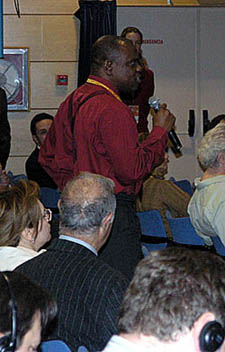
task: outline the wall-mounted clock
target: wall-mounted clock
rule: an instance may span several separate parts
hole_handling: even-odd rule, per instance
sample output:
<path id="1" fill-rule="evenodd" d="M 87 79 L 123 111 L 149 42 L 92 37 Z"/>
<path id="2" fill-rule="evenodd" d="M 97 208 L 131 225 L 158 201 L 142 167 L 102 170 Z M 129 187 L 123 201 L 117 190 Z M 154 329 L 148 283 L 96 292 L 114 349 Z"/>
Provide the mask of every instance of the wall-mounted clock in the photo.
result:
<path id="1" fill-rule="evenodd" d="M 4 51 L 4 58 L 0 60 L 0 86 L 5 90 L 7 97 L 8 106 L 8 110 L 28 110 L 28 95 L 29 91 L 28 82 L 28 48 L 5 48 Z"/>
<path id="2" fill-rule="evenodd" d="M 7 97 L 8 104 L 18 95 L 21 83 L 20 80 L 20 76 L 18 71 L 15 65 L 9 61 L 5 60 L 0 60 L 0 87 L 4 89 L 6 93 Z"/>

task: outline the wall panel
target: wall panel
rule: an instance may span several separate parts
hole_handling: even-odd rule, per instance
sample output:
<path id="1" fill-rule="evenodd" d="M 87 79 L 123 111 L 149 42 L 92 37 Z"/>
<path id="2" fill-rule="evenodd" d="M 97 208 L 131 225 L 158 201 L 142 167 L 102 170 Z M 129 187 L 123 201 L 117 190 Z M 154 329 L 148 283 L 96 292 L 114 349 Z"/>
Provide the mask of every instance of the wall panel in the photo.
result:
<path id="1" fill-rule="evenodd" d="M 21 15 L 26 14 L 31 14 L 35 15 L 39 14 L 72 14 L 77 10 L 78 6 L 78 1 L 76 0 L 20 0 L 20 5 Z M 16 13 L 13 0 L 3 0 L 4 8 L 4 13 L 7 14 L 16 14 Z"/>
<path id="2" fill-rule="evenodd" d="M 39 108 L 44 110 L 50 108 L 58 108 L 59 104 L 63 101 L 70 92 L 76 88 L 77 76 L 77 64 L 69 62 L 57 63 L 46 62 L 44 63 L 31 63 L 31 78 L 32 82 L 31 87 L 31 108 L 35 109 Z M 68 74 L 68 87 L 56 87 L 56 74 Z"/>
<path id="3" fill-rule="evenodd" d="M 78 48 L 77 38 L 79 37 L 79 33 L 77 33 L 77 22 L 73 19 L 72 15 L 66 16 L 65 15 L 59 16 L 26 16 L 19 18 L 16 16 L 6 16 L 4 18 L 4 46 L 14 46 L 21 47 L 26 46 L 30 48 L 30 61 L 71 61 L 78 60 Z M 13 36 L 13 32 L 18 34 Z"/>

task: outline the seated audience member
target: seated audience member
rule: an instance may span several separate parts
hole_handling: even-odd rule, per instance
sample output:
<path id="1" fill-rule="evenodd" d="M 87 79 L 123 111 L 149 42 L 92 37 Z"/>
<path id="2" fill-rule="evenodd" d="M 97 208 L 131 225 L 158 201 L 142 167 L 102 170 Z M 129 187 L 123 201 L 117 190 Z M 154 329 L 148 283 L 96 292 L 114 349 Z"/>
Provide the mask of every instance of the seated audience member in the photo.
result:
<path id="1" fill-rule="evenodd" d="M 45 243 L 49 241 L 51 237 L 50 232 L 50 224 L 48 223 L 51 219 L 51 212 L 43 207 L 42 203 L 38 200 L 38 185 L 32 181 L 28 181 L 20 180 L 17 184 L 13 186 L 6 191 L 0 193 L 0 270 L 13 270 L 22 263 L 40 254 L 46 250 L 39 250 Z"/>
<path id="2" fill-rule="evenodd" d="M 128 283 L 121 273 L 116 271 L 98 257 L 98 251 L 107 240 L 112 226 L 116 205 L 116 201 L 114 193 L 114 184 L 112 180 L 96 174 L 83 173 L 69 181 L 62 192 L 59 203 L 60 215 L 60 235 L 58 239 L 53 239 L 46 253 L 39 256 L 22 265 L 16 269 L 26 275 L 35 282 L 48 289 L 56 297 L 58 308 L 58 325 L 50 337 L 64 340 L 74 352 L 82 345 L 86 346 L 89 352 L 100 351 L 105 345 L 109 339 L 117 330 L 116 325 L 119 306 Z"/>
<path id="3" fill-rule="evenodd" d="M 3 170 L 5 169 L 7 161 L 9 156 L 11 144 L 11 129 L 8 121 L 7 110 L 7 97 L 5 92 L 4 89 L 0 88 L 0 163 L 2 166 Z"/>
<path id="4" fill-rule="evenodd" d="M 220 257 L 208 252 L 175 247 L 171 247 L 160 251 L 153 251 L 138 264 L 133 278 L 124 297 L 119 314 L 118 325 L 119 334 L 112 337 L 103 352 L 122 352 L 128 351 L 137 352 L 141 351 L 162 352 L 203 352 L 224 351 L 225 319 L 224 309 L 225 303 L 225 263 Z"/>
<path id="5" fill-rule="evenodd" d="M 51 177 L 47 174 L 38 161 L 39 154 L 40 148 L 46 136 L 51 125 L 53 120 L 53 116 L 49 114 L 45 113 L 42 113 L 35 115 L 33 119 L 31 120 L 30 129 L 32 136 L 34 143 L 35 141 L 36 147 L 28 158 L 25 164 L 26 173 L 29 180 L 37 182 L 40 187 L 47 187 L 57 189 L 57 186 Z"/>
<path id="6" fill-rule="evenodd" d="M 137 204 L 137 211 L 143 211 L 156 209 L 160 212 L 165 228 L 167 234 L 169 238 L 173 238 L 171 232 L 166 216 L 166 212 L 169 211 L 173 217 L 184 217 L 188 216 L 187 209 L 188 204 L 190 200 L 190 195 L 185 192 L 171 181 L 163 179 L 168 172 L 169 156 L 167 152 L 165 154 L 165 158 L 162 164 L 154 169 L 150 177 L 144 182 L 141 195 L 138 195 L 136 204 Z"/>
<path id="7" fill-rule="evenodd" d="M 0 275 L 0 351 L 5 352 L 32 352 L 37 351 L 40 341 L 45 329 L 49 327 L 56 315 L 57 309 L 55 301 L 40 287 L 31 282 L 30 280 L 19 273 L 13 272 L 1 272 Z"/>
<path id="8" fill-rule="evenodd" d="M 224 193 L 225 185 L 225 123 L 220 123 L 206 133 L 201 142 L 198 152 L 198 160 L 204 172 L 201 178 L 196 178 L 195 183 L 196 188 L 188 207 L 188 211 L 192 223 L 198 235 L 202 237 L 208 246 L 212 246 L 212 241 L 211 237 L 218 235 L 225 246 L 225 191 Z"/>
<path id="9" fill-rule="evenodd" d="M 135 47 L 139 55 L 140 62 L 143 69 L 142 72 L 142 80 L 140 86 L 136 92 L 133 96 L 124 96 L 123 101 L 128 105 L 130 105 L 136 119 L 137 123 L 138 133 L 148 133 L 148 122 L 147 117 L 150 109 L 148 101 L 150 97 L 154 95 L 154 75 L 153 71 L 149 69 L 146 60 L 143 58 L 141 46 L 143 41 L 143 34 L 138 28 L 134 27 L 125 27 L 121 34 L 121 37 L 131 40 Z"/>
<path id="10" fill-rule="evenodd" d="M 14 175 L 11 171 L 5 172 L 7 171 L 2 169 L 2 165 L 0 163 L 0 192 L 7 190 L 13 185 L 15 185 L 19 180 L 23 179 L 27 181 L 28 180 L 26 176 L 27 175 L 22 174 L 18 174 Z"/>

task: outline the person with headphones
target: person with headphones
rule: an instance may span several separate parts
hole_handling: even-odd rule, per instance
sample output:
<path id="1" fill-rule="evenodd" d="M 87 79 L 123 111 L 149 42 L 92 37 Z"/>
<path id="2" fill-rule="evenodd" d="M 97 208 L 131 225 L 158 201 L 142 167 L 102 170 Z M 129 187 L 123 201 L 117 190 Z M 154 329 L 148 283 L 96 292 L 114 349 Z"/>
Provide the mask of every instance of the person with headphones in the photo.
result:
<path id="1" fill-rule="evenodd" d="M 40 344 L 42 335 L 44 330 L 48 329 L 56 316 L 57 312 L 57 307 L 54 299 L 43 289 L 39 286 L 33 283 L 21 273 L 13 272 L 1 272 L 0 275 L 0 352 L 35 352 Z"/>
<path id="2" fill-rule="evenodd" d="M 104 352 L 124 352 L 128 351 L 137 352 L 143 351 L 160 352 L 206 352 L 225 351 L 224 339 L 225 335 L 225 263 L 223 259 L 207 251 L 193 250 L 180 247 L 170 247 L 160 251 L 153 251 L 138 264 L 133 278 L 125 294 L 120 310 L 118 322 L 118 329 L 119 335 L 114 335 L 105 347 Z"/>

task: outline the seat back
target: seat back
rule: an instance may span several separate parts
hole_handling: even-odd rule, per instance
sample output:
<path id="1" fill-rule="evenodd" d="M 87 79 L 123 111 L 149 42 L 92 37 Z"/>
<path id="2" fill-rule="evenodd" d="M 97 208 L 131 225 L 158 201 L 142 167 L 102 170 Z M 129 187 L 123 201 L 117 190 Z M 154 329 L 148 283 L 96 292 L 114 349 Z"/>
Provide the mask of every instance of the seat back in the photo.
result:
<path id="1" fill-rule="evenodd" d="M 175 184 L 185 192 L 189 194 L 191 197 L 193 194 L 193 189 L 191 184 L 189 180 L 185 179 L 183 180 L 173 181 L 174 185 Z"/>
<path id="2" fill-rule="evenodd" d="M 150 211 L 137 212 L 137 214 L 139 218 L 141 226 L 142 234 L 148 236 L 163 237 L 167 238 L 166 232 L 164 226 L 160 213 L 156 210 L 148 210 Z"/>
<path id="3" fill-rule="evenodd" d="M 213 242 L 213 244 L 216 250 L 217 254 L 222 255 L 220 256 L 225 256 L 225 248 L 222 242 L 219 237 L 220 236 L 215 236 L 217 237 L 211 237 L 211 238 Z"/>
<path id="4" fill-rule="evenodd" d="M 145 251 L 145 247 L 149 251 L 164 249 L 168 244 L 168 239 L 160 213 L 156 210 L 148 210 L 150 211 L 138 212 L 137 212 L 140 222 L 142 233 L 142 237 L 141 241 L 144 249 L 143 254 L 145 255 L 148 253 Z M 156 238 L 156 236 L 158 238 L 158 242 Z"/>
<path id="5" fill-rule="evenodd" d="M 42 352 L 71 352 L 71 350 L 65 342 L 61 340 L 49 340 L 51 341 L 46 341 L 41 343 L 40 350 Z"/>
<path id="6" fill-rule="evenodd" d="M 88 352 L 88 349 L 84 346 L 79 346 L 78 351 L 79 352 Z"/>
<path id="7" fill-rule="evenodd" d="M 202 238 L 198 236 L 190 220 L 190 217 L 174 218 L 172 218 L 168 212 L 166 216 L 171 230 L 171 232 L 173 237 L 173 241 L 180 244 L 189 245 L 193 245 L 204 246 L 204 242 Z"/>
<path id="8" fill-rule="evenodd" d="M 40 190 L 40 199 L 43 204 L 46 208 L 50 208 L 53 212 L 54 213 L 58 214 L 58 201 L 60 197 L 60 194 L 58 190 L 46 187 L 41 187 Z"/>

